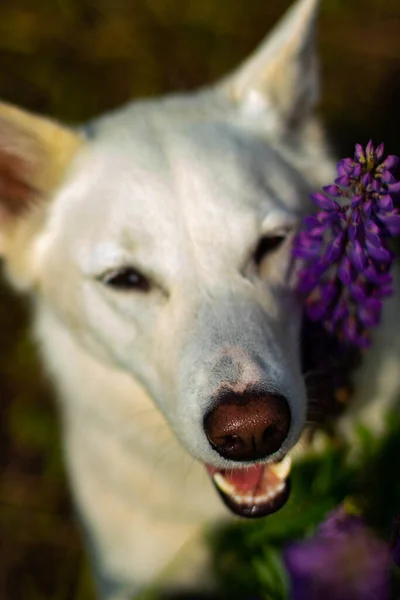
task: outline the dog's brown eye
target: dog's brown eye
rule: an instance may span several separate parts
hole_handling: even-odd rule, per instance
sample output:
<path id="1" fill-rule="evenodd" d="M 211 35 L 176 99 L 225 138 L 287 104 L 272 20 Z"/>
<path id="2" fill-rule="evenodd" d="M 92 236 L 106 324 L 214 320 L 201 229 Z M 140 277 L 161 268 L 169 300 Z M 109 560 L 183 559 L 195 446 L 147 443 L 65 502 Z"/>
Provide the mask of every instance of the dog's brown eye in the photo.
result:
<path id="1" fill-rule="evenodd" d="M 129 267 L 126 267 L 117 269 L 107 272 L 102 278 L 103 283 L 114 288 L 122 290 L 134 290 L 146 292 L 150 289 L 150 284 L 147 278 L 133 268 Z"/>
<path id="2" fill-rule="evenodd" d="M 276 235 L 274 236 L 264 236 L 259 242 L 254 253 L 254 260 L 257 266 L 261 263 L 265 256 L 274 251 L 278 249 L 285 240 L 286 239 L 284 235 Z"/>

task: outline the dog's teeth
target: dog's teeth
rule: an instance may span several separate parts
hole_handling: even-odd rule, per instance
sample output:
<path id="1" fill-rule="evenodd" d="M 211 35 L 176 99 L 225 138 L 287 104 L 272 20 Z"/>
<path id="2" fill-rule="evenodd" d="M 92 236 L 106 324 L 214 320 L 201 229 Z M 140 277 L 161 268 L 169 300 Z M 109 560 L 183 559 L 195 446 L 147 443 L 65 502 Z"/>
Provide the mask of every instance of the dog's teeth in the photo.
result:
<path id="1" fill-rule="evenodd" d="M 265 494 L 261 496 L 256 496 L 252 498 L 252 502 L 256 504 L 262 504 L 265 502 L 272 500 L 280 494 L 283 490 L 285 486 L 285 482 L 281 482 L 281 483 L 274 488 L 275 489 L 270 490 Z M 247 502 L 247 497 L 243 499 L 242 498 L 242 502 L 246 500 Z"/>
<path id="2" fill-rule="evenodd" d="M 281 475 L 276 475 L 280 481 L 274 488 L 267 490 L 269 491 L 261 496 L 253 496 L 252 494 L 248 494 L 241 495 L 232 484 L 227 481 L 221 473 L 214 473 L 213 478 L 215 483 L 220 490 L 232 498 L 238 505 L 259 505 L 274 499 L 285 487 L 284 477 L 289 473 L 291 461 L 286 459 L 280 463 L 271 465 L 269 468 L 274 467 L 278 467 L 283 474 L 283 478 Z"/>
<path id="3" fill-rule="evenodd" d="M 244 497 L 236 494 L 234 494 L 233 497 L 234 501 L 238 504 L 243 504 L 244 502 Z"/>
<path id="4" fill-rule="evenodd" d="M 280 480 L 285 480 L 289 474 L 291 468 L 292 460 L 290 456 L 286 456 L 281 462 L 277 463 L 272 463 L 268 465 L 268 469 Z"/>
<path id="5" fill-rule="evenodd" d="M 216 473 L 213 475 L 213 479 L 215 483 L 220 490 L 228 495 L 234 495 L 235 491 L 235 490 L 234 486 L 227 481 L 223 476 L 221 473 Z"/>

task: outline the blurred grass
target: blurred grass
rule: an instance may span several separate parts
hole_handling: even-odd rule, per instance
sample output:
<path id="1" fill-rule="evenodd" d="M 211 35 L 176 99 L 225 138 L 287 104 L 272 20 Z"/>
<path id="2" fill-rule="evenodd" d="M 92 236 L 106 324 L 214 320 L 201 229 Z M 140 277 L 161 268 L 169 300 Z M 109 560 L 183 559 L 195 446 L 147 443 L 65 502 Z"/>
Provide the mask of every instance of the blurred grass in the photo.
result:
<path id="1" fill-rule="evenodd" d="M 0 96 L 5 100 L 69 122 L 80 122 L 135 97 L 159 94 L 177 89 L 186 90 L 215 79 L 233 67 L 255 47 L 290 2 L 286 0 L 58 0 L 2 0 L 0 6 Z M 0 600 L 90 600 L 91 594 L 80 540 L 77 532 L 63 473 L 57 424 L 49 383 L 43 374 L 27 334 L 28 308 L 0 282 Z M 322 100 L 320 110 L 339 154 L 351 153 L 355 141 L 366 142 L 370 136 L 377 142 L 384 140 L 390 152 L 400 154 L 400 3 L 396 0 L 323 0 L 319 34 L 322 69 Z"/>

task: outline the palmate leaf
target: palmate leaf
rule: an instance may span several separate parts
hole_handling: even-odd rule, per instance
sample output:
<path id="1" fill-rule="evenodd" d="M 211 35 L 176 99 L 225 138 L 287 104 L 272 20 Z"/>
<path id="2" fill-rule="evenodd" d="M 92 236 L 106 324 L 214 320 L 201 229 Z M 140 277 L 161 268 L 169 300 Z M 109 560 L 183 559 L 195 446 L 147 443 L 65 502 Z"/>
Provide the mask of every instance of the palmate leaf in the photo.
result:
<path id="1" fill-rule="evenodd" d="M 280 551 L 272 546 L 266 545 L 263 549 L 263 553 L 261 558 L 256 557 L 253 561 L 253 567 L 258 576 L 263 596 L 266 600 L 286 600 L 289 592 L 289 583 L 288 576 L 283 563 Z"/>

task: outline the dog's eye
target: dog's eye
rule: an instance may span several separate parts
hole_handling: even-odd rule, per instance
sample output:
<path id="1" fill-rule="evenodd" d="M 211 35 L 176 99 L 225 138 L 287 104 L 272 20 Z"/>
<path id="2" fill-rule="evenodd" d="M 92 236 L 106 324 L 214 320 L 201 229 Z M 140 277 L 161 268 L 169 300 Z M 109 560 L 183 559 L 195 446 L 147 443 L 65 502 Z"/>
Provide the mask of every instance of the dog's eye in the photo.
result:
<path id="1" fill-rule="evenodd" d="M 271 236 L 264 236 L 259 242 L 255 250 L 254 255 L 254 261 L 258 266 L 266 256 L 271 253 L 278 249 L 286 239 L 284 235 L 273 235 Z"/>
<path id="2" fill-rule="evenodd" d="M 147 292 L 150 288 L 150 283 L 148 279 L 135 269 L 131 267 L 125 267 L 117 269 L 111 270 L 101 277 L 101 281 L 108 286 L 122 290 L 135 290 L 143 292 Z"/>

